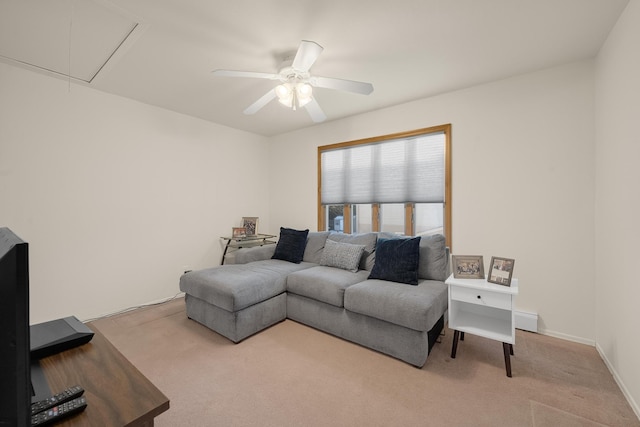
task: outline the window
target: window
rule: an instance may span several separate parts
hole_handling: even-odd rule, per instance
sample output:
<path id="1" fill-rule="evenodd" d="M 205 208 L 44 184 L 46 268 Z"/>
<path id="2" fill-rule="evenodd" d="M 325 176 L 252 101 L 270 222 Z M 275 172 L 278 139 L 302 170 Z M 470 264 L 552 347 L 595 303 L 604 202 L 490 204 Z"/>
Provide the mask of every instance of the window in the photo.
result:
<path id="1" fill-rule="evenodd" d="M 398 234 L 405 234 L 405 205 L 401 203 L 388 203 L 386 204 L 380 204 L 379 209 L 379 231 L 388 232 Z"/>
<path id="2" fill-rule="evenodd" d="M 356 205 L 352 205 L 352 216 L 351 233 L 364 233 L 374 231 L 372 217 L 373 219 L 372 208 L 372 204 L 358 204 Z"/>
<path id="3" fill-rule="evenodd" d="M 360 233 L 370 231 L 384 231 L 407 235 L 444 234 L 450 247 L 451 237 L 451 124 L 414 131 L 318 147 L 319 178 L 318 183 L 319 207 L 318 230 L 331 230 L 349 233 Z"/>
<path id="4" fill-rule="evenodd" d="M 326 230 L 339 232 L 343 232 L 344 228 L 344 205 L 326 205 L 325 208 L 327 217 L 326 226 Z"/>

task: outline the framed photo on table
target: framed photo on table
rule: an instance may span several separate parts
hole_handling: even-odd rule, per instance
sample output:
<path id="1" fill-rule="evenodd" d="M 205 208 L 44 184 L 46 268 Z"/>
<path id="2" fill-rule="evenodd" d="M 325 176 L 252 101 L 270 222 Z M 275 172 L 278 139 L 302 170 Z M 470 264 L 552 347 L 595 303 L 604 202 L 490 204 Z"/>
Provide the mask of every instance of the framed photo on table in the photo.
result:
<path id="1" fill-rule="evenodd" d="M 493 283 L 505 286 L 510 286 L 511 281 L 514 267 L 515 260 L 506 258 L 492 257 L 488 276 L 487 281 Z"/>
<path id="2" fill-rule="evenodd" d="M 253 236 L 257 234 L 258 234 L 258 217 L 243 217 L 242 220 L 242 227 L 244 227 L 245 228 L 246 236 Z"/>
<path id="3" fill-rule="evenodd" d="M 246 231 L 245 227 L 233 227 L 232 230 L 232 237 L 235 238 L 239 238 L 246 237 Z"/>
<path id="4" fill-rule="evenodd" d="M 485 279 L 484 269 L 483 256 L 462 256 L 452 255 L 453 273 L 454 278 L 469 279 Z"/>

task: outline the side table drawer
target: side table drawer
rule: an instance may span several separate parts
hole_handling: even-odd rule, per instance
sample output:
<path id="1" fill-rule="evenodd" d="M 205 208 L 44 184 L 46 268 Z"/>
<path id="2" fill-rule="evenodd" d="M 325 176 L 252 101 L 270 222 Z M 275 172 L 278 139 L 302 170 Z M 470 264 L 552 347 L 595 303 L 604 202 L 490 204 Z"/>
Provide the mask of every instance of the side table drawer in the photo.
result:
<path id="1" fill-rule="evenodd" d="M 512 309 L 512 303 L 511 296 L 512 295 L 488 291 L 455 286 L 451 286 L 450 290 L 451 294 L 451 299 L 479 305 L 484 305 L 501 309 L 510 310 Z"/>

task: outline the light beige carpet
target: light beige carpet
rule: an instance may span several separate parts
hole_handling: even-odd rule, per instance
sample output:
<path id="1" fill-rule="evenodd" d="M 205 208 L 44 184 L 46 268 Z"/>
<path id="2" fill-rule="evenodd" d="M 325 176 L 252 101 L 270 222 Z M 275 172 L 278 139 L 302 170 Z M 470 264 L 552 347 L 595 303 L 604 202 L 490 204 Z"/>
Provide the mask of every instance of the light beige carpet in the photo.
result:
<path id="1" fill-rule="evenodd" d="M 500 426 L 640 426 L 640 422 L 627 402 L 595 348 L 518 330 L 512 360 L 513 378 L 506 377 L 501 343 L 467 334 L 459 345 L 456 359 L 450 359 L 452 331 L 447 329 L 441 343 L 436 344 L 424 367 L 419 369 L 400 361 L 289 320 L 284 321 L 237 344 L 186 318 L 183 300 L 167 303 L 92 322 L 118 349 L 169 397 L 171 408 L 156 419 L 156 426 Z"/>

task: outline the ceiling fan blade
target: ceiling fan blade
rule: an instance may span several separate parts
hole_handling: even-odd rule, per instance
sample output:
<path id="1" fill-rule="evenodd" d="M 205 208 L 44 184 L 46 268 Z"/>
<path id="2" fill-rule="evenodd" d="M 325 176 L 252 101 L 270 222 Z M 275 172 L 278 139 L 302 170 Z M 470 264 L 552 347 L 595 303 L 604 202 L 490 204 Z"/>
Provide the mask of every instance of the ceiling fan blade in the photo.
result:
<path id="1" fill-rule="evenodd" d="M 294 70 L 302 72 L 307 72 L 311 67 L 323 51 L 323 47 L 316 43 L 317 42 L 303 40 L 300 44 L 297 52 L 291 66 Z"/>
<path id="2" fill-rule="evenodd" d="M 322 122 L 327 118 L 325 114 L 315 99 L 313 99 L 304 106 L 309 114 L 313 122 L 317 123 Z"/>
<path id="3" fill-rule="evenodd" d="M 366 95 L 370 94 L 373 90 L 373 85 L 369 83 L 326 77 L 320 77 L 316 76 L 309 79 L 310 84 L 313 86 L 324 88 L 339 90 L 361 94 Z"/>
<path id="4" fill-rule="evenodd" d="M 214 76 L 233 77 L 239 77 L 258 78 L 276 80 L 278 80 L 282 77 L 278 74 L 266 73 L 246 71 L 226 70 L 218 69 L 211 72 Z"/>
<path id="5" fill-rule="evenodd" d="M 244 114 L 249 115 L 254 114 L 276 97 L 275 89 L 272 89 L 244 110 Z"/>

